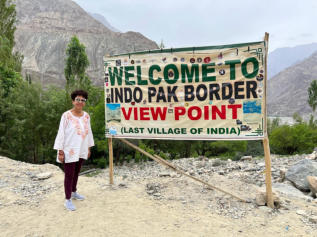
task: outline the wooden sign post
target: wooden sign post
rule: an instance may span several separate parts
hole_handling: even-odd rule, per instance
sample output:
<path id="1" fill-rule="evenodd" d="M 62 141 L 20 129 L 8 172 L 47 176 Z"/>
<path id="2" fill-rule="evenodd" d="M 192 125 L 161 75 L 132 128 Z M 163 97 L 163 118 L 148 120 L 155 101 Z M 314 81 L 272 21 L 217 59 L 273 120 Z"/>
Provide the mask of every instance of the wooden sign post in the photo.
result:
<path id="1" fill-rule="evenodd" d="M 271 166 L 270 151 L 269 144 L 269 140 L 266 136 L 263 141 L 264 150 L 265 158 L 265 172 L 266 176 L 265 180 L 266 186 L 267 204 L 269 207 L 274 208 L 274 204 L 272 190 L 271 171 Z"/>
<path id="2" fill-rule="evenodd" d="M 266 186 L 267 204 L 269 207 L 274 208 L 274 203 L 272 191 L 271 171 L 271 165 L 270 152 L 269 141 L 267 131 L 267 117 L 266 98 L 268 96 L 265 96 L 265 107 L 264 111 L 265 115 L 264 117 L 265 123 L 265 131 L 264 131 L 266 135 L 264 139 L 263 138 L 263 143 L 265 158 L 265 173 L 266 177 L 265 180 Z M 264 40 L 266 45 L 266 49 L 265 66 L 265 80 L 267 83 L 267 65 L 268 45 L 269 35 L 266 31 Z M 265 88 L 266 86 L 267 88 L 266 84 L 265 82 Z M 265 89 L 267 92 L 266 87 Z"/>
<path id="3" fill-rule="evenodd" d="M 113 180 L 113 153 L 112 138 L 108 138 L 109 154 L 109 176 L 110 184 L 112 185 L 114 183 Z"/>

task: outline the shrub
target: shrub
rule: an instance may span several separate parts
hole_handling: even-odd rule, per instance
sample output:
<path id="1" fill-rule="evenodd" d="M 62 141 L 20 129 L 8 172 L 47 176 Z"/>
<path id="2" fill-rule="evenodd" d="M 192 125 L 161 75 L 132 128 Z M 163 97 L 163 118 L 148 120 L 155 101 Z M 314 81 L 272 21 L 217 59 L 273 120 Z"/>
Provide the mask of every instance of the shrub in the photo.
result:
<path id="1" fill-rule="evenodd" d="M 273 130 L 270 137 L 270 141 L 271 151 L 278 154 L 294 154 L 311 153 L 316 143 L 317 139 L 317 130 L 311 128 L 305 123 L 299 123 L 301 124 L 296 124 L 292 126 L 286 125 L 281 126 Z"/>

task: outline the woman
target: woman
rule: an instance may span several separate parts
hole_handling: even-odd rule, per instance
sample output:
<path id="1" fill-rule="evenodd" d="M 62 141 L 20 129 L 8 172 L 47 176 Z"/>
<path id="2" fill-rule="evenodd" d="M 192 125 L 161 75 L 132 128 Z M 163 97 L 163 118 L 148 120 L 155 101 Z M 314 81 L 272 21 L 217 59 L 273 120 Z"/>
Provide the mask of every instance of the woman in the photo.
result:
<path id="1" fill-rule="evenodd" d="M 65 204 L 66 209 L 73 211 L 76 209 L 70 198 L 84 201 L 85 197 L 77 193 L 77 183 L 78 177 L 83 161 L 90 157 L 90 147 L 94 146 L 93 135 L 91 130 L 89 114 L 82 110 L 88 98 L 87 92 L 80 90 L 75 90 L 71 95 L 73 107 L 71 110 L 64 112 L 61 118 L 60 124 L 57 136 L 55 140 L 54 149 L 58 150 L 57 158 L 57 162 L 64 163 L 64 171 L 65 175 L 64 182 L 65 195 L 66 197 Z"/>

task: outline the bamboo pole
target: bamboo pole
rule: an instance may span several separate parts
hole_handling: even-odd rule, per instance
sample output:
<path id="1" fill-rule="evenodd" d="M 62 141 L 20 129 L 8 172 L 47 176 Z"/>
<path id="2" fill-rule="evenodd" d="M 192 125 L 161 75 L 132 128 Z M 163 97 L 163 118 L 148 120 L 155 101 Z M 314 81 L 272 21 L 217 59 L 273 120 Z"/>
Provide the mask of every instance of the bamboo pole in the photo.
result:
<path id="1" fill-rule="evenodd" d="M 109 152 L 109 176 L 110 184 L 111 184 L 115 183 L 113 181 L 113 153 L 112 138 L 108 138 Z"/>
<path id="2" fill-rule="evenodd" d="M 179 173 L 206 185 L 211 188 L 219 191 L 229 195 L 243 202 L 250 202 L 248 201 L 243 199 L 237 196 L 219 188 L 212 185 L 202 180 L 190 175 L 183 171 L 178 169 L 177 167 L 170 163 L 165 160 L 157 155 L 154 155 L 154 156 L 135 145 L 131 143 L 125 139 L 121 138 L 119 138 L 121 141 L 128 145 L 137 150 L 143 154 L 156 161 L 159 163 L 164 165 L 170 168 Z"/>

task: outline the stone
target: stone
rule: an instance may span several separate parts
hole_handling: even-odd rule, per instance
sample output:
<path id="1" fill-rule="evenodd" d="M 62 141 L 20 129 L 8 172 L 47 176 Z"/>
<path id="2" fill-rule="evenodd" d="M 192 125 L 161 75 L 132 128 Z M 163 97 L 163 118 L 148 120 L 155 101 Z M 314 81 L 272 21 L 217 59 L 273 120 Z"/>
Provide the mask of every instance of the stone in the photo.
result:
<path id="1" fill-rule="evenodd" d="M 200 162 L 199 162 L 196 167 L 198 168 L 202 168 L 206 166 L 206 162 L 204 161 Z"/>
<path id="2" fill-rule="evenodd" d="M 224 175 L 226 173 L 222 170 L 221 170 L 219 171 L 218 172 L 219 175 Z"/>
<path id="3" fill-rule="evenodd" d="M 313 192 L 309 192 L 308 196 L 313 197 L 314 199 L 315 196 Z"/>
<path id="4" fill-rule="evenodd" d="M 299 190 L 293 186 L 286 183 L 274 183 L 273 186 L 274 189 L 278 192 L 288 196 L 289 197 L 294 197 L 302 199 L 307 199 L 307 196 Z"/>
<path id="5" fill-rule="evenodd" d="M 313 176 L 307 176 L 307 182 L 308 180 L 310 190 L 315 197 L 317 193 L 317 177 Z"/>
<path id="6" fill-rule="evenodd" d="M 240 161 L 251 161 L 252 160 L 252 156 L 245 156 L 241 157 Z"/>
<path id="7" fill-rule="evenodd" d="M 257 166 L 263 168 L 261 167 L 265 167 L 265 162 L 261 162 L 257 164 Z"/>
<path id="8" fill-rule="evenodd" d="M 153 195 L 158 194 L 160 197 L 160 193 L 161 189 L 160 184 L 156 183 L 149 183 L 147 184 L 146 185 L 146 191 L 149 195 Z"/>
<path id="9" fill-rule="evenodd" d="M 227 163 L 225 161 L 221 160 L 218 158 L 214 159 L 214 161 L 212 162 L 212 166 L 215 167 L 224 165 Z"/>
<path id="10" fill-rule="evenodd" d="M 256 167 L 247 167 L 249 168 L 245 168 L 244 171 L 247 172 L 253 172 L 258 170 L 258 168 Z"/>
<path id="11" fill-rule="evenodd" d="M 266 206 L 260 206 L 259 209 L 268 213 L 271 213 L 272 209 Z"/>
<path id="12" fill-rule="evenodd" d="M 306 216 L 306 212 L 303 210 L 297 210 L 296 213 L 297 214 L 302 216 Z"/>
<path id="13" fill-rule="evenodd" d="M 279 182 L 283 182 L 285 180 L 286 170 L 287 169 L 280 169 L 280 175 Z"/>
<path id="14" fill-rule="evenodd" d="M 171 175 L 171 174 L 167 172 L 163 172 L 159 174 L 159 177 L 170 177 Z"/>
<path id="15" fill-rule="evenodd" d="M 309 184 L 306 177 L 309 176 L 317 176 L 317 162 L 311 160 L 305 159 L 298 162 L 294 165 L 289 168 L 286 173 L 286 179 L 292 182 L 295 186 L 296 187 L 302 191 L 309 191 L 310 189 Z"/>
<path id="16" fill-rule="evenodd" d="M 52 173 L 50 172 L 44 172 L 46 173 L 42 173 L 35 175 L 34 179 L 38 180 L 42 180 L 50 178 L 52 175 Z"/>
<path id="17" fill-rule="evenodd" d="M 267 197 L 265 188 L 260 188 L 262 189 L 258 189 L 256 195 L 256 204 L 259 206 L 265 206 L 267 203 Z M 273 191 L 273 198 L 274 206 L 280 206 L 280 199 L 276 192 Z"/>
<path id="18" fill-rule="evenodd" d="M 311 223 L 317 224 L 317 216 L 311 216 L 308 218 Z"/>
<path id="19" fill-rule="evenodd" d="M 121 188 L 127 188 L 127 185 L 124 183 L 120 183 L 118 186 Z"/>
<path id="20" fill-rule="evenodd" d="M 317 156 L 317 152 L 315 150 L 313 153 L 306 156 L 307 159 L 315 160 Z"/>
<path id="21" fill-rule="evenodd" d="M 169 176 L 173 178 L 177 177 L 177 173 L 173 173 Z"/>

